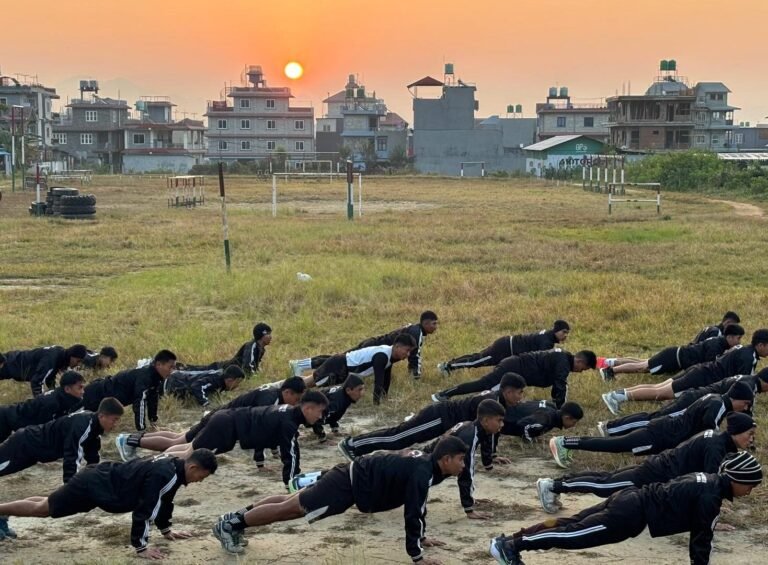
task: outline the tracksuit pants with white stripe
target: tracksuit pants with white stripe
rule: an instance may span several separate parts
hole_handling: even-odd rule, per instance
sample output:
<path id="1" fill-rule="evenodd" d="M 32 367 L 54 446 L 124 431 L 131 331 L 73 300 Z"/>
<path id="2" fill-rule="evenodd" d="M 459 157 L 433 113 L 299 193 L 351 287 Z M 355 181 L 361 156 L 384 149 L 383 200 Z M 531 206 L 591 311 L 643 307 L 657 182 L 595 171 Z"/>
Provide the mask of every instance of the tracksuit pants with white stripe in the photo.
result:
<path id="1" fill-rule="evenodd" d="M 636 465 L 623 468 L 613 472 L 590 471 L 566 476 L 561 479 L 555 480 L 552 491 L 557 494 L 574 492 L 581 493 L 588 493 L 605 498 L 616 492 L 632 486 L 638 487 L 655 482 L 665 482 L 669 477 L 660 477 L 642 465 Z"/>
<path id="2" fill-rule="evenodd" d="M 511 336 L 504 336 L 493 342 L 490 346 L 479 352 L 458 357 L 451 360 L 446 363 L 446 368 L 450 371 L 461 369 L 466 369 L 489 366 L 496 366 L 504 359 L 512 355 L 511 348 Z"/>
<path id="3" fill-rule="evenodd" d="M 0 476 L 10 475 L 35 465 L 39 460 L 28 453 L 23 442 L 23 435 L 15 434 L 0 445 Z"/>
<path id="4" fill-rule="evenodd" d="M 598 437 L 565 437 L 563 444 L 565 448 L 575 450 L 581 450 L 597 452 L 620 453 L 631 453 L 635 455 L 647 455 L 653 453 L 658 453 L 656 438 L 645 428 L 641 428 L 626 435 L 606 438 Z"/>
<path id="5" fill-rule="evenodd" d="M 350 438 L 348 443 L 356 457 L 370 453 L 377 450 L 398 450 L 407 448 L 416 443 L 421 443 L 437 438 L 458 422 L 452 421 L 446 421 L 441 417 L 437 404 L 425 408 L 409 420 L 395 427 L 380 430 Z"/>
<path id="6" fill-rule="evenodd" d="M 641 501 L 635 488 L 617 493 L 602 503 L 586 509 L 572 517 L 550 520 L 522 530 L 513 536 L 504 538 L 505 543 L 511 545 L 518 551 L 546 550 L 556 548 L 575 550 L 616 543 L 635 537 L 641 533 L 647 525 Z"/>

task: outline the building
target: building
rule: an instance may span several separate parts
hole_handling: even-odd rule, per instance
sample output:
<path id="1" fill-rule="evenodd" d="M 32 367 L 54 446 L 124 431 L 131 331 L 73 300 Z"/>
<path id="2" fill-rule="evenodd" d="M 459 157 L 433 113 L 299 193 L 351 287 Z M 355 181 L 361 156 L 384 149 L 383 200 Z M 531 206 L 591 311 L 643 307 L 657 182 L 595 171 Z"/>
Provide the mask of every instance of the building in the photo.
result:
<path id="1" fill-rule="evenodd" d="M 566 135 L 587 135 L 594 139 L 608 142 L 610 135 L 608 124 L 609 111 L 604 102 L 573 103 L 567 87 L 551 87 L 545 102 L 536 104 L 537 122 L 537 139 L 541 141 L 552 137 Z"/>
<path id="2" fill-rule="evenodd" d="M 122 172 L 122 158 L 124 146 L 124 129 L 129 116 L 129 107 L 126 101 L 98 96 L 98 81 L 81 81 L 80 98 L 72 99 L 61 114 L 54 115 L 53 132 L 53 148 L 69 162 L 70 168 L 90 166 L 108 166 L 113 173 Z"/>
<path id="3" fill-rule="evenodd" d="M 52 124 L 53 120 L 52 101 L 60 98 L 54 89 L 40 84 L 36 77 L 19 75 L 15 78 L 10 76 L 0 76 L 0 130 L 10 131 L 14 124 L 16 134 L 20 135 L 23 129 L 25 137 L 25 144 L 36 146 L 40 149 L 43 160 L 47 160 L 48 155 L 46 153 L 52 142 Z"/>
<path id="4" fill-rule="evenodd" d="M 678 75 L 675 61 L 662 61 L 659 75 L 643 95 L 624 95 L 608 98 L 610 143 L 621 150 L 633 152 L 646 152 L 695 149 L 718 151 L 730 151 L 733 144 L 733 112 L 739 109 L 728 104 L 729 89 L 721 82 L 700 82 L 690 87 L 686 78 Z"/>
<path id="5" fill-rule="evenodd" d="M 502 118 L 495 116 L 481 120 L 475 120 L 475 112 L 480 108 L 475 98 L 476 86 L 454 78 L 453 64 L 446 64 L 444 82 L 428 76 L 407 86 L 413 97 L 414 124 L 413 137 L 413 156 L 416 169 L 423 173 L 435 173 L 447 175 L 458 175 L 463 168 L 467 175 L 474 173 L 479 175 L 481 171 L 524 171 L 526 162 L 522 152 L 523 147 L 532 144 L 535 140 L 537 119 L 533 118 Z M 419 95 L 427 89 L 432 91 L 439 89 L 440 96 L 429 98 Z"/>
<path id="6" fill-rule="evenodd" d="M 741 123 L 733 128 L 733 151 L 737 152 L 744 151 L 756 152 L 757 151 L 768 151 L 768 124 L 757 124 L 753 127 L 748 123 Z"/>
<path id="7" fill-rule="evenodd" d="M 555 136 L 525 147 L 524 151 L 526 160 L 526 172 L 538 176 L 545 176 L 547 171 L 577 168 L 588 164 L 593 156 L 605 154 L 605 142 L 583 135 L 571 135 Z"/>
<path id="8" fill-rule="evenodd" d="M 206 136 L 208 141 L 206 158 L 217 161 L 260 160 L 272 158 L 281 153 L 285 154 L 288 163 L 315 160 L 314 110 L 311 105 L 291 106 L 292 93 L 289 87 L 268 87 L 260 66 L 248 66 L 245 70 L 242 86 L 226 86 L 219 101 L 208 101 L 206 116 L 208 120 Z"/>
<path id="9" fill-rule="evenodd" d="M 123 173 L 142 173 L 154 171 L 161 171 L 177 173 L 187 173 L 193 166 L 202 162 L 205 154 L 205 126 L 202 120 L 183 119 L 177 122 L 173 118 L 173 110 L 175 106 L 167 96 L 143 96 L 135 105 L 137 117 L 126 121 L 124 130 Z"/>

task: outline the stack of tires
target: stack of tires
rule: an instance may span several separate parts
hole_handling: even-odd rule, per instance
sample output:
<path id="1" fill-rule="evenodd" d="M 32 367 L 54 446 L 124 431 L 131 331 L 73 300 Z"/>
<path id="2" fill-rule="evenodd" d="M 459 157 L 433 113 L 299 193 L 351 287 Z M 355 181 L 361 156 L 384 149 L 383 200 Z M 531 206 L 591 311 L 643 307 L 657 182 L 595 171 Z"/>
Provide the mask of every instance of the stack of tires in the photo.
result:
<path id="1" fill-rule="evenodd" d="M 46 207 L 46 215 L 53 215 L 57 216 L 61 215 L 61 198 L 65 196 L 75 196 L 79 194 L 79 190 L 75 188 L 63 187 L 51 187 L 47 194 Z"/>
<path id="2" fill-rule="evenodd" d="M 94 219 L 96 211 L 96 199 L 94 195 L 73 195 L 69 196 L 62 196 L 60 200 L 60 213 L 62 218 L 67 219 Z"/>

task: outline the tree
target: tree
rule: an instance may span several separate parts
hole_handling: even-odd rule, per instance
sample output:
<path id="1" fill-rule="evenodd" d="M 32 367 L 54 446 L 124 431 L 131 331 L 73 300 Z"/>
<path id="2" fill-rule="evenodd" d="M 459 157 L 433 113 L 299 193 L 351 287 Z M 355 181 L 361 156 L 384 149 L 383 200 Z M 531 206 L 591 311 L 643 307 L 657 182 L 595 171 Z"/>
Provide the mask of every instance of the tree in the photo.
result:
<path id="1" fill-rule="evenodd" d="M 370 173 L 374 171 L 376 167 L 377 163 L 377 157 L 373 141 L 369 140 L 366 144 L 364 148 L 363 159 L 365 163 L 367 172 Z"/>
<path id="2" fill-rule="evenodd" d="M 273 172 L 281 172 L 285 171 L 286 164 L 288 157 L 286 150 L 282 146 L 278 146 L 276 152 L 275 151 L 274 166 Z"/>
<path id="3" fill-rule="evenodd" d="M 405 148 L 404 146 L 398 144 L 390 151 L 389 156 L 389 161 L 391 166 L 398 169 L 403 168 L 408 164 L 408 159 Z"/>

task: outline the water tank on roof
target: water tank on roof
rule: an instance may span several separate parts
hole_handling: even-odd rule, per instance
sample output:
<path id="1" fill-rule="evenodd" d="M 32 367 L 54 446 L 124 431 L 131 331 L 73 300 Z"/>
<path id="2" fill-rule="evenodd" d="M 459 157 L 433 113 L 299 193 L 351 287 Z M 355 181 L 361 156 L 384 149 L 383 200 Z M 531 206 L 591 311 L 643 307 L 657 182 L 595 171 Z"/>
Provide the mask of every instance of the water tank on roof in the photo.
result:
<path id="1" fill-rule="evenodd" d="M 135 107 L 137 111 L 145 111 L 146 109 L 146 102 L 142 100 L 138 100 L 135 104 Z"/>
<path id="2" fill-rule="evenodd" d="M 669 69 L 669 62 L 666 60 L 661 60 L 660 65 L 660 71 L 668 71 Z"/>
<path id="3" fill-rule="evenodd" d="M 510 113 L 514 113 L 514 105 L 507 105 L 507 110 L 505 111 L 509 114 Z"/>
<path id="4" fill-rule="evenodd" d="M 549 97 L 556 97 L 557 95 L 557 87 L 550 87 L 549 90 Z"/>
<path id="5" fill-rule="evenodd" d="M 523 112 L 523 108 L 522 105 L 518 104 L 515 107 L 515 113 L 521 113 Z"/>
<path id="6" fill-rule="evenodd" d="M 568 87 L 560 87 L 560 97 L 567 97 L 568 95 Z"/>
<path id="7" fill-rule="evenodd" d="M 676 60 L 669 60 L 668 63 L 668 70 L 671 71 L 676 71 Z"/>
<path id="8" fill-rule="evenodd" d="M 90 80 L 89 83 L 89 87 L 92 89 L 97 91 L 99 87 L 98 86 L 98 81 L 96 80 Z"/>
<path id="9" fill-rule="evenodd" d="M 346 98 L 351 99 L 349 98 L 354 98 L 354 88 L 347 88 L 345 94 Z"/>
<path id="10" fill-rule="evenodd" d="M 358 88 L 357 91 L 357 98 L 363 99 L 364 97 L 365 99 L 365 89 L 363 88 Z"/>
<path id="11" fill-rule="evenodd" d="M 85 80 L 80 80 L 80 89 L 88 89 L 89 85 L 89 81 Z"/>
<path id="12" fill-rule="evenodd" d="M 446 63 L 445 66 L 445 74 L 448 75 L 453 75 L 454 73 L 454 65 L 451 63 Z"/>

